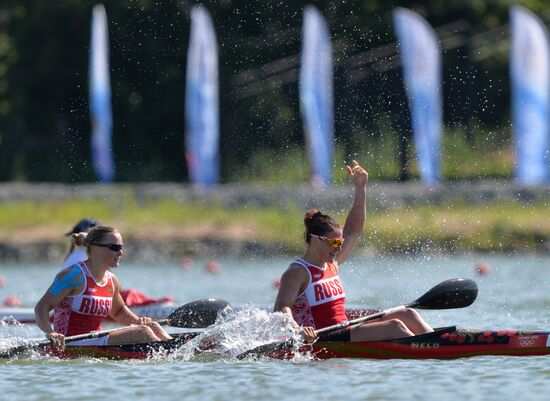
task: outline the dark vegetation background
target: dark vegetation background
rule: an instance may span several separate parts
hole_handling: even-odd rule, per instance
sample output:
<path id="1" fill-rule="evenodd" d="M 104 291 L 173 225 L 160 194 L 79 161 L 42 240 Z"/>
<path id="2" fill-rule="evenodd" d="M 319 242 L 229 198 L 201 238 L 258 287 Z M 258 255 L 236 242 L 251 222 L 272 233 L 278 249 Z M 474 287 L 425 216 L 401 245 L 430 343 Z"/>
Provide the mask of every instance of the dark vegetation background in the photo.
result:
<path id="1" fill-rule="evenodd" d="M 412 1 L 353 0 L 345 1 L 221 1 L 203 1 L 213 17 L 218 38 L 220 75 L 222 180 L 227 183 L 247 180 L 302 181 L 308 176 L 298 96 L 298 78 L 303 6 L 314 3 L 327 18 L 334 44 L 337 161 L 334 170 L 353 157 L 366 160 L 373 180 L 404 180 L 415 176 L 414 151 L 410 142 L 410 123 L 391 19 L 391 10 L 397 6 L 410 8 L 424 16 L 437 31 L 444 53 L 444 117 L 445 125 L 444 174 L 447 179 L 475 179 L 491 177 L 509 177 L 512 171 L 508 45 L 508 7 L 513 3 L 525 5 L 546 21 L 550 20 L 549 7 L 545 0 L 518 1 L 456 0 Z M 90 182 L 96 180 L 90 165 L 87 84 L 91 8 L 96 2 L 86 0 L 3 0 L 0 4 L 0 181 L 27 181 Z M 184 157 L 184 111 L 185 69 L 192 1 L 113 1 L 105 4 L 109 23 L 112 95 L 114 123 L 113 140 L 118 182 L 188 181 Z"/>

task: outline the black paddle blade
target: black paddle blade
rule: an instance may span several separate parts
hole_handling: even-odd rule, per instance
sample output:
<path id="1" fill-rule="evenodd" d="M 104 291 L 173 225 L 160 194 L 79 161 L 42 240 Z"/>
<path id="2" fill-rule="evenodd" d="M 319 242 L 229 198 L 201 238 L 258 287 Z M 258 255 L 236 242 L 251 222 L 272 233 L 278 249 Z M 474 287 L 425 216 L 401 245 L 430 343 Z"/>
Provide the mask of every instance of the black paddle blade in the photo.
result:
<path id="1" fill-rule="evenodd" d="M 227 301 L 214 299 L 204 299 L 191 302 L 183 305 L 170 314 L 168 318 L 170 325 L 175 327 L 194 328 L 205 328 L 215 323 L 219 313 L 228 311 L 232 308 Z"/>
<path id="2" fill-rule="evenodd" d="M 0 359 L 9 358 L 20 354 L 30 350 L 32 348 L 27 345 L 19 345 L 21 346 L 16 346 L 8 349 L 2 352 L 0 352 Z"/>
<path id="3" fill-rule="evenodd" d="M 469 279 L 458 278 L 447 280 L 437 285 L 415 301 L 406 306 L 421 309 L 449 309 L 466 307 L 472 304 L 476 299 L 478 292 L 477 284 L 473 280 Z"/>
<path id="4" fill-rule="evenodd" d="M 10 348 L 0 352 L 0 359 L 11 358 L 21 354 L 24 354 L 33 350 L 43 348 L 50 345 L 50 341 L 41 341 L 37 342 L 24 343 Z"/>
<path id="5" fill-rule="evenodd" d="M 250 350 L 244 352 L 235 357 L 240 360 L 247 359 L 256 359 L 263 355 L 267 354 L 267 353 L 276 351 L 280 350 L 289 349 L 293 347 L 294 343 L 292 340 L 288 339 L 289 340 L 277 341 L 273 342 L 259 346 Z"/>

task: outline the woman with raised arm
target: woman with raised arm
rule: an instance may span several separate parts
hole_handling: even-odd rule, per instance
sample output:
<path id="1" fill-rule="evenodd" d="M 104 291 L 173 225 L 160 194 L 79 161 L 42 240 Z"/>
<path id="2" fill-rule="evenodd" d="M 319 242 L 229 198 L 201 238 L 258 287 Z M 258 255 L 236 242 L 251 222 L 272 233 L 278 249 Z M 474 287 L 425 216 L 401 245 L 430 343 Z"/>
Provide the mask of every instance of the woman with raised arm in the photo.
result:
<path id="1" fill-rule="evenodd" d="M 123 243 L 121 235 L 115 228 L 104 226 L 95 226 L 87 233 L 74 233 L 73 236 L 76 246 L 86 246 L 88 256 L 86 260 L 69 266 L 57 274 L 52 284 L 36 305 L 35 310 L 37 324 L 57 349 L 65 346 L 65 337 L 93 332 L 101 331 L 101 321 L 108 316 L 121 325 L 132 325 L 102 337 L 71 342 L 71 345 L 114 345 L 130 343 L 140 343 L 165 340 L 171 338 L 161 326 L 148 317 L 139 317 L 129 310 L 122 300 L 119 280 L 109 269 L 118 267 L 123 253 Z M 50 323 L 49 312 L 54 309 L 54 322 L 53 329 Z"/>
<path id="2" fill-rule="evenodd" d="M 345 166 L 348 176 L 355 189 L 353 205 L 347 217 L 343 228 L 331 217 L 315 209 L 308 210 L 304 218 L 305 230 L 304 237 L 307 247 L 304 256 L 291 263 L 282 276 L 278 293 L 273 310 L 291 315 L 297 327 L 301 326 L 306 341 L 312 341 L 316 338 L 315 330 L 343 322 L 348 320 L 345 309 L 345 291 L 339 276 L 340 265 L 348 258 L 363 232 L 366 218 L 366 191 L 368 180 L 368 173 L 354 160 L 351 166 Z M 337 332 L 328 336 L 332 341 L 365 341 L 405 337 L 434 331 L 413 308 L 401 311 L 390 313 L 381 318 Z"/>

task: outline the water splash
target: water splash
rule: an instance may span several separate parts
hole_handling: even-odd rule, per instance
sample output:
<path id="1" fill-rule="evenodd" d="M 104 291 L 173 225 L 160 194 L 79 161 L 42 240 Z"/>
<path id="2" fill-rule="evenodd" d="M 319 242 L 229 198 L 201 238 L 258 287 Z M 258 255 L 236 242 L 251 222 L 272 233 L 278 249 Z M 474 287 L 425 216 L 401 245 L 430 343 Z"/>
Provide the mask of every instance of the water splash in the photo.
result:
<path id="1" fill-rule="evenodd" d="M 22 324 L 10 316 L 0 319 L 0 360 L 4 359 L 7 360 L 19 354 L 25 354 L 27 358 L 31 350 L 26 346 L 33 342 L 44 340 L 43 338 L 37 339 L 30 339 L 32 330 L 29 325 Z"/>
<path id="2" fill-rule="evenodd" d="M 304 343 L 301 335 L 293 330 L 289 315 L 282 313 L 272 313 L 253 307 L 244 307 L 235 312 L 228 313 L 219 317 L 215 324 L 209 327 L 202 333 L 187 343 L 170 357 L 187 360 L 200 361 L 209 361 L 213 359 L 234 359 L 242 353 L 262 345 L 278 341 L 291 340 L 298 346 Z"/>
<path id="3" fill-rule="evenodd" d="M 0 352 L 6 350 L 11 347 L 15 346 L 20 345 L 25 342 L 28 338 L 30 334 L 30 330 L 28 326 L 20 323 L 11 316 L 6 316 L 0 320 Z"/>

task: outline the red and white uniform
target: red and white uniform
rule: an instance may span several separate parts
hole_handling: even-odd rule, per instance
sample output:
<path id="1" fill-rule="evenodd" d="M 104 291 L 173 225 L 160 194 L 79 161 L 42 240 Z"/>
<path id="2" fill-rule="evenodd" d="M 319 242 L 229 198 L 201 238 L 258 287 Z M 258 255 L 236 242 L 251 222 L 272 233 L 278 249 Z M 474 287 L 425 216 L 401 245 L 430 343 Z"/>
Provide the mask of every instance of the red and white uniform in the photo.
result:
<path id="1" fill-rule="evenodd" d="M 103 284 L 98 284 L 90 273 L 84 262 L 79 262 L 78 265 L 83 273 L 85 282 L 83 291 L 79 294 L 72 296 L 65 297 L 58 306 L 54 309 L 54 331 L 69 336 L 87 333 L 101 330 L 101 321 L 107 317 L 111 312 L 114 289 L 114 285 L 111 273 L 107 271 L 104 277 Z"/>
<path id="2" fill-rule="evenodd" d="M 298 295 L 291 309 L 296 322 L 303 326 L 311 326 L 318 329 L 343 322 L 348 320 L 346 315 L 344 303 L 346 298 L 344 289 L 339 276 L 339 271 L 337 262 L 333 263 L 328 263 L 321 267 L 309 263 L 303 259 L 299 259 L 294 262 L 304 267 L 307 271 L 309 275 L 309 283 L 303 292 Z"/>

